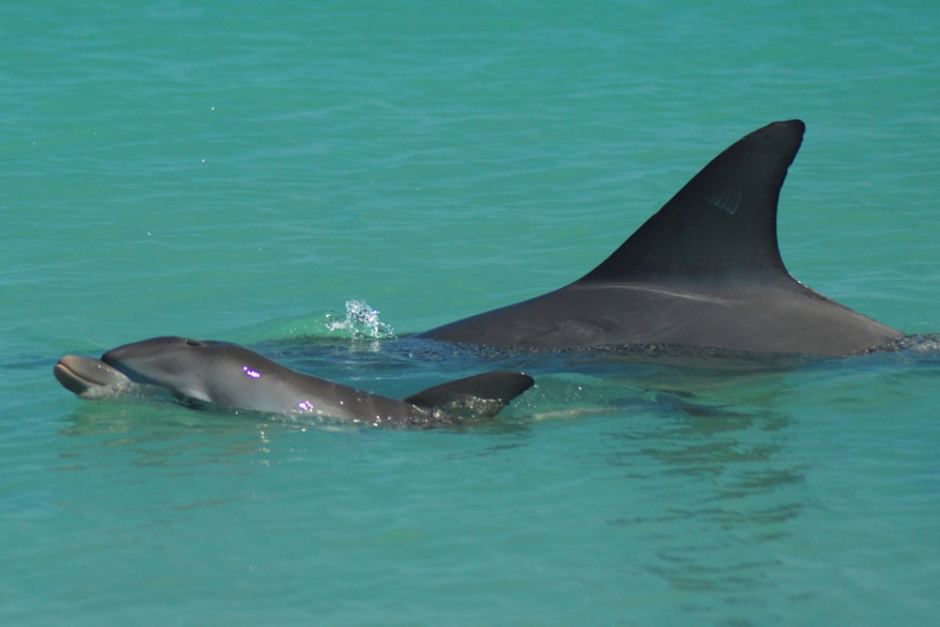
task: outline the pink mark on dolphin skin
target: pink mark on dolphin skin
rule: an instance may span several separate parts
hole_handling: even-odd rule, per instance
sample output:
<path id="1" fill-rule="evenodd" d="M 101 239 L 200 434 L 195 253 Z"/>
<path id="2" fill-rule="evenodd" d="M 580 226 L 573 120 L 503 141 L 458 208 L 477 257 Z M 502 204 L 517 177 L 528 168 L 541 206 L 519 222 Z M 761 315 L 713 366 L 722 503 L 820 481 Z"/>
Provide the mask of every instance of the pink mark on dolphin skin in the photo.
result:
<path id="1" fill-rule="evenodd" d="M 302 411 L 308 413 L 313 413 L 316 409 L 315 405 L 307 400 L 305 400 L 298 403 L 298 408 Z"/>
<path id="2" fill-rule="evenodd" d="M 243 368 L 243 372 L 249 377 L 256 379 L 261 378 L 262 374 L 246 365 Z"/>

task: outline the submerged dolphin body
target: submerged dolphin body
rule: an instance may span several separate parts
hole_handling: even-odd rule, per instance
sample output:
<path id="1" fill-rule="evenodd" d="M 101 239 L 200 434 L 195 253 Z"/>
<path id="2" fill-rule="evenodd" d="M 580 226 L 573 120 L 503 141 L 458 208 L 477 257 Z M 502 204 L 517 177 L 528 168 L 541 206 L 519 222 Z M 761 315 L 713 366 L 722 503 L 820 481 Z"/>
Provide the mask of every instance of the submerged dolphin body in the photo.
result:
<path id="1" fill-rule="evenodd" d="M 463 417 L 491 417 L 534 384 L 533 379 L 526 374 L 511 372 L 489 372 L 435 386 L 401 400 L 384 397 L 291 370 L 239 345 L 224 342 L 200 341 L 177 337 L 160 337 L 122 346 L 106 352 L 100 360 L 70 355 L 63 357 L 54 368 L 54 374 L 63 386 L 82 397 L 93 398 L 146 394 L 154 390 L 169 391 L 177 400 L 190 405 L 207 404 L 226 408 L 285 414 L 311 414 L 349 422 L 372 425 L 429 426 L 459 423 Z"/>
<path id="2" fill-rule="evenodd" d="M 718 155 L 607 259 L 575 283 L 536 298 L 460 320 L 425 332 L 418 337 L 462 343 L 536 349 L 560 349 L 607 345 L 663 345 L 761 353 L 847 355 L 878 347 L 900 337 L 901 333 L 833 301 L 802 285 L 788 273 L 777 246 L 777 200 L 788 169 L 801 145 L 805 125 L 798 120 L 773 123 L 746 136 Z"/>

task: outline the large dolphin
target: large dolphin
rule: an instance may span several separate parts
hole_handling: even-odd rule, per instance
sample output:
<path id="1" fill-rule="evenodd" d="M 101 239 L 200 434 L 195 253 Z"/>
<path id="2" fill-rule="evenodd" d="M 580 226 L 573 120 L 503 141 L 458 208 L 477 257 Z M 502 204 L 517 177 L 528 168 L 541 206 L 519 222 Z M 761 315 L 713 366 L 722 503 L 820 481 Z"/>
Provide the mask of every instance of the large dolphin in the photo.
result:
<path id="1" fill-rule="evenodd" d="M 64 356 L 54 367 L 54 374 L 63 386 L 82 397 L 93 398 L 147 394 L 155 390 L 167 391 L 184 404 L 200 406 L 204 404 L 226 408 L 285 414 L 311 414 L 344 421 L 375 426 L 391 425 L 424 427 L 457 423 L 466 418 L 491 417 L 533 385 L 533 379 L 526 374 L 511 372 L 489 372 L 438 385 L 400 400 L 384 397 L 291 370 L 239 345 L 214 341 L 201 341 L 178 337 L 159 337 L 118 347 L 105 353 L 101 360 L 71 355 Z"/>
<path id="2" fill-rule="evenodd" d="M 805 127 L 801 120 L 775 122 L 746 136 L 718 155 L 607 259 L 576 282 L 538 297 L 441 326 L 418 336 L 454 342 L 522 348 L 558 349 L 608 345 L 663 345 L 761 353 L 844 355 L 873 349 L 900 337 L 901 333 L 833 301 L 802 285 L 788 273 L 777 246 L 777 202 L 788 168 L 800 147 Z"/>

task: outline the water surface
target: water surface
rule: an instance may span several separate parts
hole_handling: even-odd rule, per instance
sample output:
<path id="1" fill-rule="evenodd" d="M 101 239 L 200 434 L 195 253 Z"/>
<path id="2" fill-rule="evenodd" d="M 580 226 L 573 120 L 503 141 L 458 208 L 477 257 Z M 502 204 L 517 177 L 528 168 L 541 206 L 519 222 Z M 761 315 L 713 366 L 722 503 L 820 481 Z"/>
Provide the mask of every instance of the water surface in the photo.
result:
<path id="1" fill-rule="evenodd" d="M 435 3 L 33 3 L 11 1 L 0 7 L 4 62 L 0 66 L 2 265 L 0 269 L 0 553 L 0 622 L 7 624 L 730 624 L 931 624 L 940 572 L 939 369 L 935 351 L 919 350 L 747 372 L 640 365 L 582 356 L 493 356 L 360 338 L 346 327 L 346 301 L 364 301 L 400 336 L 545 292 L 579 277 L 604 258 L 706 162 L 740 136 L 773 120 L 800 117 L 809 129 L 781 196 L 780 247 L 793 274 L 818 291 L 910 334 L 938 332 L 937 180 L 940 125 L 940 8 L 920 2 L 791 8 L 784 3 L 588 3 L 559 7 L 527 2 L 446 6 Z M 398 397 L 496 363 L 535 370 L 540 384 L 490 426 L 431 432 L 337 429 L 281 418 L 199 413 L 171 405 L 81 402 L 56 385 L 50 367 L 64 353 L 96 354 L 119 344 L 165 333 L 242 342 L 308 372 Z"/>

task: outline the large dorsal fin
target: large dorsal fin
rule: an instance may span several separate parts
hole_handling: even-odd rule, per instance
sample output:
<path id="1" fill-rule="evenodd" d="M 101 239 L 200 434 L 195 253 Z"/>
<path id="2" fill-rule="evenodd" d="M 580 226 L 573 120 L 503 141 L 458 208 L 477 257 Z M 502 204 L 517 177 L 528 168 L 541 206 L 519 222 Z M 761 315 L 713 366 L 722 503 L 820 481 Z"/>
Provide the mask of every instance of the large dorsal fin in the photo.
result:
<path id="1" fill-rule="evenodd" d="M 772 123 L 747 135 L 717 156 L 608 258 L 577 282 L 637 281 L 652 278 L 664 279 L 688 277 L 719 279 L 737 276 L 757 275 L 789 277 L 778 249 L 776 220 L 778 196 L 788 169 L 800 147 L 805 127 L 801 120 Z"/>

